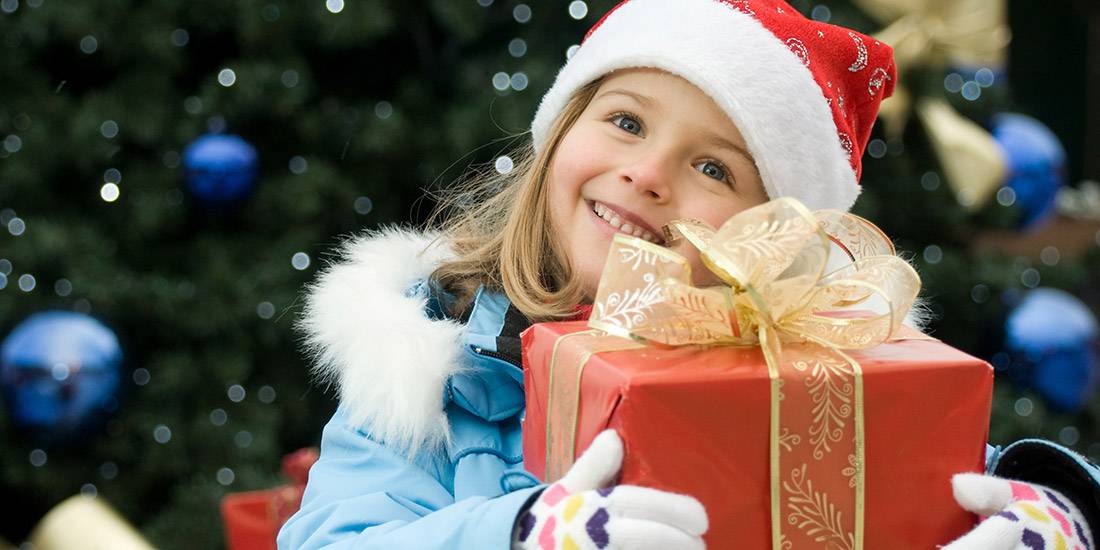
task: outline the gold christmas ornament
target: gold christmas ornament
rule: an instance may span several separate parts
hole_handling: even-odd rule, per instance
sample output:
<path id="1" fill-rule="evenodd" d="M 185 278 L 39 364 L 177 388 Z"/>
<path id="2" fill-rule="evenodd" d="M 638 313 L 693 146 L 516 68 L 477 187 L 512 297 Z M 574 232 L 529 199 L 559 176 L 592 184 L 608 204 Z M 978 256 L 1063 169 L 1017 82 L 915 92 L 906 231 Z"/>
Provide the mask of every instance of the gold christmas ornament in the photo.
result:
<path id="1" fill-rule="evenodd" d="M 154 548 L 126 520 L 99 498 L 77 495 L 67 499 L 53 508 L 43 517 L 30 535 L 29 540 L 36 550 L 69 550 L 73 549 L 94 550 L 150 550 Z"/>
<path id="2" fill-rule="evenodd" d="M 1005 62 L 1005 50 L 1012 37 L 1006 22 L 1006 6 L 1004 0 L 855 0 L 855 4 L 887 27 L 874 36 L 894 48 L 895 60 L 900 72 L 917 65 L 944 66 L 950 64 L 978 66 L 999 66 Z"/>
<path id="3" fill-rule="evenodd" d="M 918 66 L 940 69 L 948 66 L 995 67 L 1003 66 L 1011 36 L 1006 20 L 1005 0 L 854 0 L 858 6 L 886 27 L 874 36 L 893 47 L 899 76 Z M 928 102 L 917 100 L 916 111 L 931 138 L 944 170 L 946 178 L 960 204 L 970 211 L 978 210 L 992 197 L 1006 175 L 1003 156 L 995 140 L 986 130 L 962 117 L 943 100 Z M 895 139 L 902 134 L 913 109 L 913 94 L 903 86 L 905 79 L 902 75 L 893 96 L 881 103 L 880 114 L 887 135 Z"/>
<path id="4" fill-rule="evenodd" d="M 971 211 L 977 210 L 994 196 L 1007 176 L 1007 161 L 1001 148 L 993 137 L 983 128 L 961 115 L 942 99 L 922 99 L 917 104 L 916 111 L 925 128 L 942 167 L 947 182 L 954 192 L 959 204 Z"/>

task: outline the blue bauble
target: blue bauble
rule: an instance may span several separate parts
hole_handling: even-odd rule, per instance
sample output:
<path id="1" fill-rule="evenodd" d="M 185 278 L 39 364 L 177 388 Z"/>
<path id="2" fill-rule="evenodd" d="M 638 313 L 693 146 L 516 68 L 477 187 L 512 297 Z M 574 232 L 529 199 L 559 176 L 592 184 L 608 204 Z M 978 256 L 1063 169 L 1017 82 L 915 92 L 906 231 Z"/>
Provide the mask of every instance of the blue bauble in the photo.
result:
<path id="1" fill-rule="evenodd" d="M 1028 292 L 1006 321 L 1006 345 L 1013 356 L 1029 367 L 1029 382 L 1054 410 L 1077 411 L 1084 407 L 1095 391 L 1098 380 L 1097 360 L 1095 347 L 1098 333 L 1097 319 L 1085 304 L 1070 294 L 1057 289 L 1041 288 Z"/>
<path id="2" fill-rule="evenodd" d="M 54 446 L 79 442 L 98 429 L 108 413 L 117 407 L 117 395 L 120 385 L 120 373 L 123 357 L 118 338 L 109 328 L 89 316 L 73 312 L 51 311 L 32 315 L 14 328 L 0 346 L 0 384 L 9 415 L 13 423 L 37 443 Z"/>
<path id="3" fill-rule="evenodd" d="M 1066 153 L 1060 141 L 1050 129 L 1036 119 L 1021 114 L 1003 113 L 994 116 L 992 120 L 992 133 L 1004 152 L 1008 165 L 1008 179 L 1005 185 L 1013 190 L 1022 213 L 1021 227 L 1028 228 L 1040 222 L 1054 212 L 1055 200 L 1058 190 L 1066 181 Z"/>
<path id="4" fill-rule="evenodd" d="M 184 175 L 189 192 L 202 202 L 212 206 L 226 205 L 240 201 L 246 197 L 254 186 L 258 170 L 258 156 L 255 148 L 238 136 L 221 134 L 207 134 L 196 139 L 184 150 L 182 160 Z"/>

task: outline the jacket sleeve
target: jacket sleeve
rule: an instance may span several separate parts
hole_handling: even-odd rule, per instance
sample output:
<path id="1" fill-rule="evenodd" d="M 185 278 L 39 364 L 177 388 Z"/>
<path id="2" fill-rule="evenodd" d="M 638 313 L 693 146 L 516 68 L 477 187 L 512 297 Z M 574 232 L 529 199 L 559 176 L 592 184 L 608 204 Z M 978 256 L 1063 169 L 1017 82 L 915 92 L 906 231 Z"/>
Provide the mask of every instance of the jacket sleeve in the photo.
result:
<path id="1" fill-rule="evenodd" d="M 1100 540 L 1100 468 L 1084 457 L 1056 443 L 1039 439 L 1024 439 L 1011 444 L 1002 449 L 992 447 L 987 456 L 987 472 L 996 476 L 1041 484 L 1061 492 L 1073 501 L 1084 514 L 1093 534 L 1093 540 Z"/>
<path id="2" fill-rule="evenodd" d="M 509 549 L 515 517 L 543 487 L 538 486 L 507 493 L 495 498 L 471 497 L 456 502 L 447 484 L 449 464 L 447 457 L 423 458 L 411 462 L 358 430 L 347 426 L 338 410 L 323 432 L 320 458 L 311 469 L 301 508 L 279 531 L 278 549 L 378 549 L 393 550 L 399 548 L 436 549 Z"/>

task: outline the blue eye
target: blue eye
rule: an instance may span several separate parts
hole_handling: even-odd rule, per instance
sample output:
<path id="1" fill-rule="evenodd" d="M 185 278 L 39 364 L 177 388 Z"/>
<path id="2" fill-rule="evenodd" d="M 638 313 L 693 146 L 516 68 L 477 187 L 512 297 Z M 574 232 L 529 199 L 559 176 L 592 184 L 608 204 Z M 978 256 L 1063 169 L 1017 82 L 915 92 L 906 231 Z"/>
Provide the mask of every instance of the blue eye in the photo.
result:
<path id="1" fill-rule="evenodd" d="M 611 120 L 612 123 L 621 129 L 629 133 L 637 135 L 641 133 L 642 129 L 641 123 L 636 118 L 631 115 L 623 113 L 615 115 Z"/>
<path id="2" fill-rule="evenodd" d="M 707 176 L 720 181 L 726 181 L 728 176 L 727 171 L 723 165 L 714 161 L 705 161 L 695 165 L 697 170 Z"/>

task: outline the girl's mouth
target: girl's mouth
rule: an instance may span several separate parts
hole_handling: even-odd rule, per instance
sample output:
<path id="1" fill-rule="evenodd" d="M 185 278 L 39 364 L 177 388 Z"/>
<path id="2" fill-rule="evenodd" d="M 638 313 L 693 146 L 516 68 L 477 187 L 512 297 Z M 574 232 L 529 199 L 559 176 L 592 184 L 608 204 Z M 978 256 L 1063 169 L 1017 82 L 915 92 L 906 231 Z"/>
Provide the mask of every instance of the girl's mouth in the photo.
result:
<path id="1" fill-rule="evenodd" d="M 658 245 L 663 245 L 664 241 L 661 237 L 642 227 L 635 225 L 624 219 L 626 217 L 617 212 L 610 207 L 600 202 L 593 201 L 590 203 L 592 212 L 605 223 L 616 231 L 639 238 Z"/>

